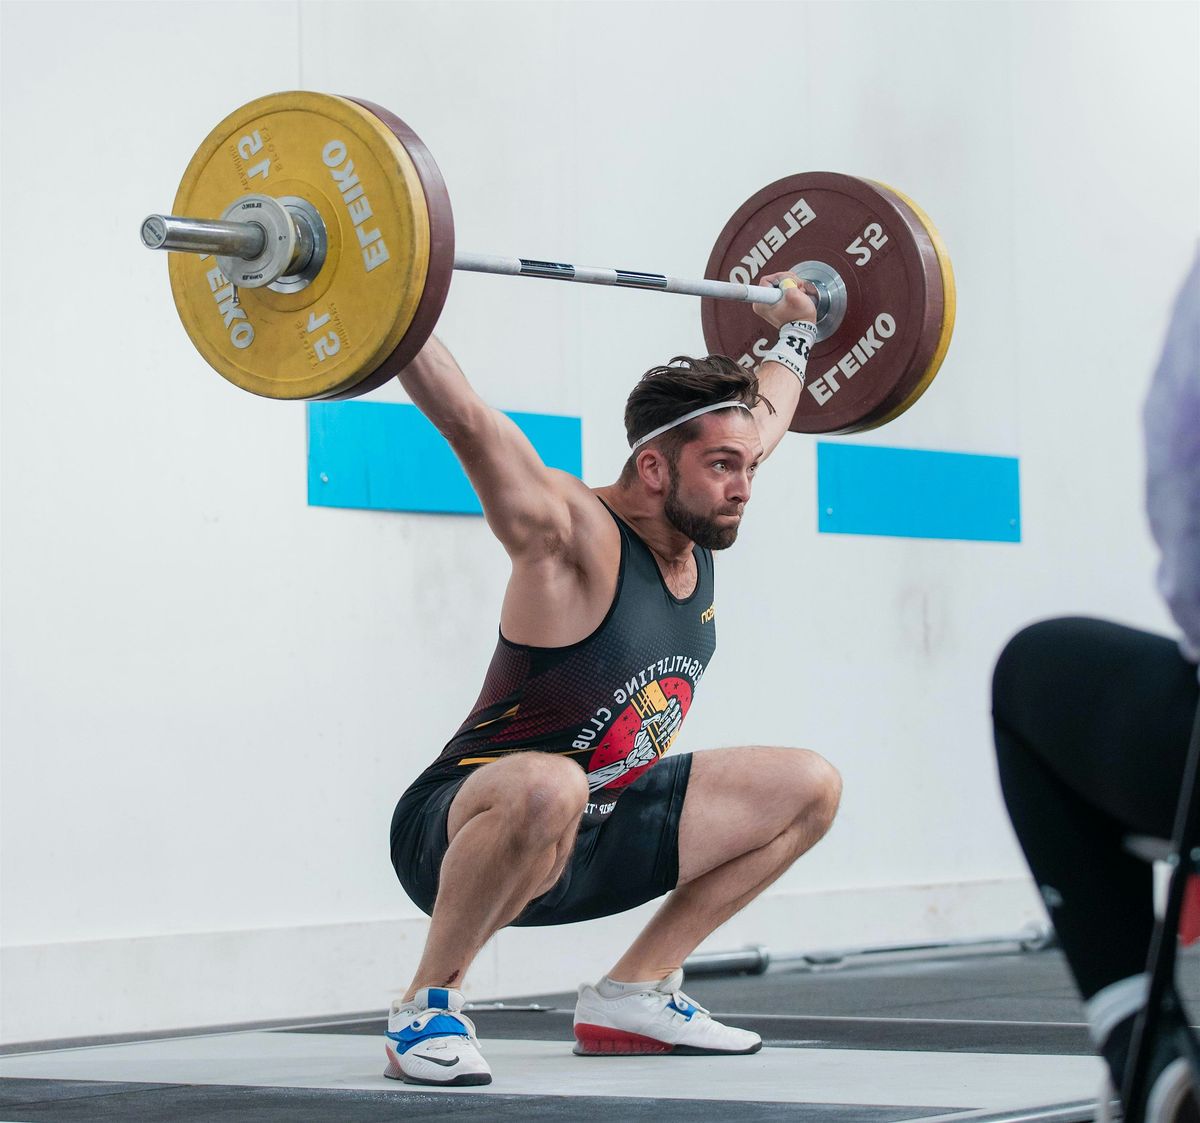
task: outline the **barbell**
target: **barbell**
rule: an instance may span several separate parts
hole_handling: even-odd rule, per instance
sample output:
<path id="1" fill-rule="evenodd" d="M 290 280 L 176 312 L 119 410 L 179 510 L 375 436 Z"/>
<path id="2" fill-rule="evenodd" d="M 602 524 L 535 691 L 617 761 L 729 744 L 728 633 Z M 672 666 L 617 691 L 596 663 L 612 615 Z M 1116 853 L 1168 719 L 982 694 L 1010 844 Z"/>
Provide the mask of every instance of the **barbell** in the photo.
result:
<path id="1" fill-rule="evenodd" d="M 721 230 L 702 279 L 456 251 L 450 202 L 439 168 L 417 135 L 387 109 L 356 99 L 304 91 L 269 94 L 237 109 L 213 129 L 192 157 L 168 215 L 149 215 L 141 226 L 145 246 L 170 251 L 169 272 L 175 305 L 189 337 L 204 359 L 234 386 L 277 399 L 344 399 L 373 391 L 405 368 L 429 337 L 443 308 L 453 269 L 699 296 L 707 349 L 753 367 L 775 340 L 751 305 L 779 301 L 781 291 L 755 282 L 765 273 L 789 270 L 812 282 L 817 292 L 818 332 L 806 386 L 790 426 L 798 432 L 849 433 L 883 425 L 909 408 L 932 382 L 949 346 L 955 315 L 955 289 L 949 256 L 933 224 L 915 202 L 885 184 L 838 173 L 806 173 L 777 180 L 742 204 Z"/>

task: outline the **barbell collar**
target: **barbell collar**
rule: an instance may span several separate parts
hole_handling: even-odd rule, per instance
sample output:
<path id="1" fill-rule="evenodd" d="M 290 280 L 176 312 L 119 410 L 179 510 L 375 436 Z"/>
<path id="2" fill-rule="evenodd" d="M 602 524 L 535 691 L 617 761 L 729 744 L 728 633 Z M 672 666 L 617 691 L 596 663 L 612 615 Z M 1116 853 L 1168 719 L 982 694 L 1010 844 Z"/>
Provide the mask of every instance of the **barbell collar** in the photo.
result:
<path id="1" fill-rule="evenodd" d="M 827 263 L 808 259 L 791 267 L 789 271 L 803 280 L 810 282 L 816 290 L 817 326 L 816 342 L 822 342 L 833 335 L 843 322 L 847 307 L 847 287 L 841 275 Z"/>
<path id="2" fill-rule="evenodd" d="M 247 195 L 233 204 L 222 219 L 214 221 L 167 215 L 150 215 L 143 221 L 141 233 L 143 244 L 149 248 L 216 256 L 224 274 L 240 287 L 271 287 L 283 292 L 293 292 L 310 284 L 323 265 L 327 248 L 327 233 L 318 211 L 303 198 L 288 196 L 277 199 L 260 195 Z M 262 220 L 229 217 L 247 210 Z"/>
<path id="3" fill-rule="evenodd" d="M 324 265 L 328 248 L 328 233 L 319 212 L 306 200 L 297 196 L 284 196 L 275 200 L 291 223 L 296 235 L 295 247 L 290 260 L 281 274 L 267 286 L 273 290 L 287 293 L 299 291 L 314 281 Z"/>
<path id="4" fill-rule="evenodd" d="M 266 233 L 263 227 L 256 223 L 215 221 L 176 216 L 155 214 L 147 217 L 141 226 L 141 238 L 146 248 L 233 257 L 247 260 L 259 257 L 265 251 Z"/>

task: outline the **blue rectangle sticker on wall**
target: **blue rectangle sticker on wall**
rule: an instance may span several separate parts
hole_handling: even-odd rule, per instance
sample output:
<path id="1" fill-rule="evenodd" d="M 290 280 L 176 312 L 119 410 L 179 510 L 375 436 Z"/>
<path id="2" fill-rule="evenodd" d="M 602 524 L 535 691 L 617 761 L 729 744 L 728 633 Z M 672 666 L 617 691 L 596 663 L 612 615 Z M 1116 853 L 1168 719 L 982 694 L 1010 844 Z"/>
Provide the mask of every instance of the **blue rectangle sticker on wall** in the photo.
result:
<path id="1" fill-rule="evenodd" d="M 448 443 L 416 407 L 409 404 L 350 401 L 308 404 L 308 499 L 309 505 L 364 509 L 469 514 L 481 514 L 480 502 Z M 575 417 L 527 413 L 508 413 L 548 466 L 582 477 L 581 420 Z"/>
<path id="2" fill-rule="evenodd" d="M 818 472 L 819 532 L 833 533 L 982 541 L 1013 542 L 1021 541 L 1019 460 L 1009 457 L 820 442 L 817 446 Z"/>

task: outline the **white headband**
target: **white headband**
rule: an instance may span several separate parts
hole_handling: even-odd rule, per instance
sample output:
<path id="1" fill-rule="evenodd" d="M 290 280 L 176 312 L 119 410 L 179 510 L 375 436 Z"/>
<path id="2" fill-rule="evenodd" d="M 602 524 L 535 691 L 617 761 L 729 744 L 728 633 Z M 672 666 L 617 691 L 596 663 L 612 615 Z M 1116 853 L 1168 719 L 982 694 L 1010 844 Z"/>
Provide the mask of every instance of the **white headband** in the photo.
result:
<path id="1" fill-rule="evenodd" d="M 729 408 L 740 408 L 752 413 L 749 406 L 739 401 L 724 401 L 699 408 L 655 429 L 634 442 L 631 447 L 631 452 L 636 452 L 641 446 L 674 428 L 688 421 L 703 415 L 717 410 Z"/>

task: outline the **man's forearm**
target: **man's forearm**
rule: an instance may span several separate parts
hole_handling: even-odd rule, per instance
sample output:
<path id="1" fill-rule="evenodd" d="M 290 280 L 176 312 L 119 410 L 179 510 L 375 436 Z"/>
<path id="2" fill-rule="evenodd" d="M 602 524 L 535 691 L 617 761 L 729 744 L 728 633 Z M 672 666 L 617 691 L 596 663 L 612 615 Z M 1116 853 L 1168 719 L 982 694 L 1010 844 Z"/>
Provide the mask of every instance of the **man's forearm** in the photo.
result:
<path id="1" fill-rule="evenodd" d="M 776 362 L 764 361 L 758 369 L 759 393 L 770 402 L 775 412 L 771 413 L 765 404 L 761 404 L 753 410 L 764 450 L 764 459 L 769 456 L 787 433 L 802 392 L 803 384 L 791 370 Z"/>
<path id="2" fill-rule="evenodd" d="M 777 340 L 758 367 L 759 392 L 770 402 L 774 412 L 762 402 L 753 410 L 764 450 L 763 460 L 771 454 L 788 431 L 802 392 L 808 359 L 816 334 L 816 290 L 810 281 L 801 281 L 795 274 L 784 272 L 762 276 L 759 284 L 778 284 L 784 293 L 782 301 L 774 305 L 755 305 L 755 312 L 779 333 Z"/>
<path id="3" fill-rule="evenodd" d="M 764 357 L 758 371 L 760 393 L 764 394 L 777 411 L 773 415 L 763 407 L 763 414 L 758 416 L 760 436 L 764 444 L 764 455 L 769 455 L 787 432 L 803 390 L 809 357 L 816 338 L 815 324 L 811 321 L 794 320 L 782 324 L 778 341 Z"/>

